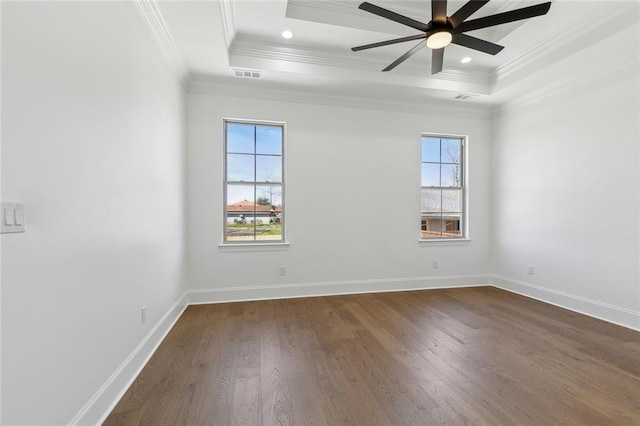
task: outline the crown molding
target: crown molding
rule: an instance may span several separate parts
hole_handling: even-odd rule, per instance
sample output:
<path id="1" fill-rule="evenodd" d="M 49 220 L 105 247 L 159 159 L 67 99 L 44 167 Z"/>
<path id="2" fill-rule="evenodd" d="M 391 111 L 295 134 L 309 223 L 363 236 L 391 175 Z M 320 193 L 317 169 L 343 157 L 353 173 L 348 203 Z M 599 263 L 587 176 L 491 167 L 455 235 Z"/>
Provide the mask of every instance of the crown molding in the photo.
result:
<path id="1" fill-rule="evenodd" d="M 606 2 L 615 5 L 614 10 L 608 9 L 604 14 L 602 9 L 597 8 L 592 10 L 581 19 L 535 44 L 515 57 L 496 68 L 491 80 L 494 85 L 518 73 L 522 73 L 530 69 L 536 69 L 535 65 L 556 54 L 565 50 L 583 39 L 585 45 L 593 39 L 600 40 L 600 34 L 611 34 L 612 27 L 617 32 L 629 25 L 638 21 L 638 2 L 624 2 L 612 0 Z"/>
<path id="2" fill-rule="evenodd" d="M 192 75 L 189 80 L 188 92 L 213 95 L 296 103 L 376 110 L 437 116 L 474 118 L 485 119 L 490 118 L 491 112 L 485 105 L 465 103 L 461 101 L 451 101 L 428 99 L 422 102 L 405 102 L 397 100 L 375 98 L 371 97 L 349 97 L 315 92 L 304 90 L 294 90 L 289 87 L 268 87 L 260 86 L 254 81 L 246 81 L 236 82 L 231 79 L 218 79 L 203 75 Z"/>
<path id="3" fill-rule="evenodd" d="M 380 72 L 388 63 L 362 56 L 317 50 L 308 48 L 303 49 L 286 45 L 274 44 L 264 45 L 253 39 L 237 37 L 229 48 L 229 56 L 235 55 L 261 59 L 305 64 L 372 72 Z M 425 68 L 404 64 L 399 68 L 394 70 L 395 74 L 412 77 L 427 78 L 435 80 L 444 80 L 458 83 L 471 84 L 486 88 L 488 93 L 491 80 L 490 73 L 449 68 L 432 77 Z"/>
<path id="4" fill-rule="evenodd" d="M 613 65 L 609 64 L 593 69 L 585 68 L 582 72 L 565 75 L 549 84 L 527 93 L 527 94 L 506 102 L 494 108 L 491 113 L 492 118 L 504 117 L 514 114 L 520 114 L 529 108 L 534 107 L 549 99 L 557 99 L 561 97 L 570 98 L 573 93 L 587 93 L 595 87 L 601 87 L 629 79 L 636 79 L 640 72 L 640 62 L 636 56 L 635 62 L 628 62 L 620 59 Z"/>
<path id="5" fill-rule="evenodd" d="M 218 0 L 221 8 L 221 12 L 223 28 L 223 32 L 227 49 L 231 46 L 237 32 L 236 22 L 236 18 L 235 5 L 234 0 Z"/>
<path id="6" fill-rule="evenodd" d="M 170 66 L 183 85 L 186 85 L 187 70 L 183 60 L 177 49 L 174 39 L 158 6 L 156 0 L 134 0 L 134 2 L 145 21 L 149 30 L 158 43 L 162 51 Z"/>

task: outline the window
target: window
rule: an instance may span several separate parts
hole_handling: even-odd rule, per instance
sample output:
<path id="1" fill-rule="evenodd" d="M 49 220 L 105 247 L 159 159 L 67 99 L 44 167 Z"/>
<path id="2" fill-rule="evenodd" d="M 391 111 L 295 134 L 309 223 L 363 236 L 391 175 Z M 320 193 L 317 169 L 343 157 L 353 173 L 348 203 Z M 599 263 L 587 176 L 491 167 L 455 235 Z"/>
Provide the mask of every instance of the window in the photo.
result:
<path id="1" fill-rule="evenodd" d="M 465 187 L 464 164 L 464 137 L 427 135 L 423 133 L 421 141 L 421 185 L 422 197 L 421 220 L 421 239 L 448 239 L 465 237 L 464 214 Z"/>
<path id="2" fill-rule="evenodd" d="M 283 165 L 284 155 L 284 123 L 224 120 L 225 150 L 224 206 L 225 206 L 224 243 L 284 242 L 284 169 Z"/>

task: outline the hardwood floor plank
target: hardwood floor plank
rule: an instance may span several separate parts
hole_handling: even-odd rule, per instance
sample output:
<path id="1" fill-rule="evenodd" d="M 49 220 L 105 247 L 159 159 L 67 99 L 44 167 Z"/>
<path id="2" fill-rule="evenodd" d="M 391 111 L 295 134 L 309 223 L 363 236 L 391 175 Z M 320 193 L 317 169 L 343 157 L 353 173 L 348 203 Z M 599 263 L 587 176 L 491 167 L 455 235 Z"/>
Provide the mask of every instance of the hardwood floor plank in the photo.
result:
<path id="1" fill-rule="evenodd" d="M 640 426 L 640 333 L 491 287 L 336 296 L 192 306 L 187 309 L 107 419 L 105 425 L 351 425 L 633 425 Z"/>
<path id="2" fill-rule="evenodd" d="M 236 379 L 233 388 L 233 396 L 232 413 L 233 424 L 249 426 L 259 424 L 262 419 L 262 399 L 258 391 L 261 387 L 260 362 L 260 337 L 259 304 L 255 302 L 245 303 L 240 345 L 240 349 L 237 361 Z"/>
<path id="3" fill-rule="evenodd" d="M 261 386 L 260 391 L 262 406 L 262 425 L 289 425 L 293 424 L 293 409 L 289 389 L 286 378 L 284 376 L 287 366 L 282 357 L 277 323 L 275 319 L 267 320 L 261 322 L 260 334 L 260 358 Z"/>
<path id="4" fill-rule="evenodd" d="M 311 329 L 310 320 L 307 316 L 309 309 L 304 302 L 297 301 L 292 304 L 281 304 L 280 309 L 288 314 L 278 320 L 278 332 L 280 339 L 280 345 L 286 365 L 284 376 L 288 382 L 293 409 L 294 424 L 327 424 L 320 399 L 317 394 L 317 389 L 321 388 L 320 382 L 315 365 L 314 350 L 319 346 Z"/>
<path id="5" fill-rule="evenodd" d="M 415 379 L 410 370 L 397 363 L 393 355 L 387 351 L 374 335 L 364 330 L 359 334 L 357 343 L 345 344 L 341 349 L 344 358 L 360 375 L 394 424 L 428 424 L 427 420 L 430 418 L 429 409 L 437 407 L 437 403 L 433 399 Z"/>
<path id="6" fill-rule="evenodd" d="M 330 403 L 326 407 L 325 412 L 338 414 L 338 418 L 333 421 L 329 419 L 328 424 L 335 424 L 360 425 L 366 426 L 371 425 L 385 425 L 393 424 L 383 411 L 379 410 L 379 405 L 373 394 L 363 384 L 363 379 L 355 370 L 351 368 L 342 356 L 327 357 L 325 352 L 317 353 L 317 361 L 323 384 L 323 390 Z"/>
<path id="7" fill-rule="evenodd" d="M 214 327 L 207 324 L 200 325 L 204 329 L 206 336 L 197 350 L 197 354 L 192 363 L 191 368 L 183 373 L 187 380 L 182 391 L 182 398 L 176 398 L 173 405 L 179 407 L 179 421 L 184 424 L 203 424 L 209 421 L 219 424 L 230 424 L 233 411 L 233 388 L 237 375 L 237 360 L 240 349 L 240 342 L 243 318 L 237 314 L 226 318 Z"/>

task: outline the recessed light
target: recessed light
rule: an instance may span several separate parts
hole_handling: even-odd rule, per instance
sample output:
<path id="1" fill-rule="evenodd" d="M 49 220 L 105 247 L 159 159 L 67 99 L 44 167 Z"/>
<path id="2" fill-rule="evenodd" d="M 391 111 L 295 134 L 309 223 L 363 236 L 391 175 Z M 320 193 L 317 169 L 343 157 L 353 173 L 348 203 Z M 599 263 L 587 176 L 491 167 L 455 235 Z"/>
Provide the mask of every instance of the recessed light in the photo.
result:
<path id="1" fill-rule="evenodd" d="M 471 62 L 472 60 L 472 58 L 470 57 L 465 57 L 461 59 L 461 63 L 466 63 L 464 64 Z"/>
<path id="2" fill-rule="evenodd" d="M 287 39 L 291 39 L 293 37 L 293 33 L 292 32 L 288 30 L 283 30 L 281 34 L 283 38 Z"/>

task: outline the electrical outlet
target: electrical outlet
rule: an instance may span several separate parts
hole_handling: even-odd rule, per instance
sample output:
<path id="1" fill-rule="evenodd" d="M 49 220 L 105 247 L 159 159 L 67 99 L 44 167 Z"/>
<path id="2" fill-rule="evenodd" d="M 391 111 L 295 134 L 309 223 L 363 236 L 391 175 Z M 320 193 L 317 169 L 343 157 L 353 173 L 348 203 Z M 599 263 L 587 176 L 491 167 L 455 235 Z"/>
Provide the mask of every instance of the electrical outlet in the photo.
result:
<path id="1" fill-rule="evenodd" d="M 432 268 L 434 269 L 438 269 L 439 265 L 438 260 L 432 260 Z"/>
<path id="2" fill-rule="evenodd" d="M 533 265 L 529 265 L 528 268 L 528 275 L 534 275 L 534 267 Z"/>
<path id="3" fill-rule="evenodd" d="M 279 274 L 283 276 L 286 275 L 287 271 L 287 270 L 286 266 L 280 266 L 279 269 Z"/>
<path id="4" fill-rule="evenodd" d="M 146 306 L 142 306 L 140 311 L 141 315 L 141 323 L 145 323 L 147 319 L 147 308 Z"/>

